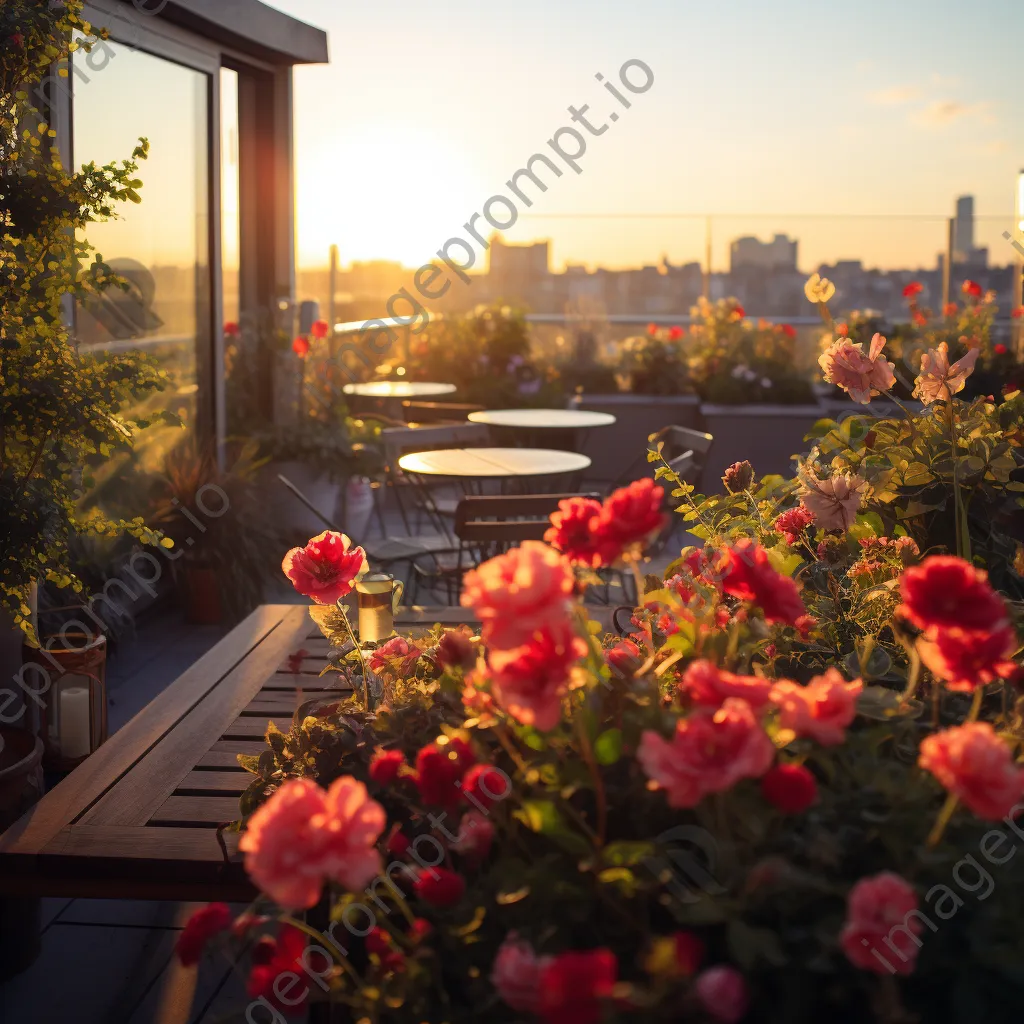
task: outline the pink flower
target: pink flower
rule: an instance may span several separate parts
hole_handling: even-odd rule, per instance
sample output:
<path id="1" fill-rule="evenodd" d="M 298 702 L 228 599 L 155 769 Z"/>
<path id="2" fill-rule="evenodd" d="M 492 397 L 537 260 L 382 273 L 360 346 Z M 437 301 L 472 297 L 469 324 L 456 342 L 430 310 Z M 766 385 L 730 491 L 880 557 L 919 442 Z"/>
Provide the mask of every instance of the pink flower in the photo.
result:
<path id="1" fill-rule="evenodd" d="M 602 504 L 593 498 L 573 497 L 559 502 L 558 510 L 550 515 L 551 526 L 544 535 L 545 541 L 573 562 L 595 568 L 608 564 L 620 553 L 614 547 L 610 549 L 598 530 L 598 520 L 602 512 Z"/>
<path id="2" fill-rule="evenodd" d="M 562 716 L 561 699 L 568 687 L 570 671 L 574 663 L 586 654 L 586 643 L 575 634 L 571 622 L 566 621 L 539 629 L 520 646 L 505 650 L 491 650 L 489 658 L 493 696 L 516 721 L 546 732 L 556 727 Z"/>
<path id="3" fill-rule="evenodd" d="M 865 405 L 870 402 L 871 397 L 891 388 L 895 382 L 894 365 L 881 357 L 887 339 L 877 332 L 873 337 L 867 355 L 863 351 L 862 345 L 843 337 L 832 343 L 819 359 L 825 380 L 838 386 L 847 392 L 854 401 Z"/>
<path id="4" fill-rule="evenodd" d="M 969 630 L 954 628 L 930 631 L 918 639 L 917 646 L 922 662 L 951 691 L 972 692 L 979 686 L 986 685 L 999 679 L 1009 679 L 1016 675 L 1019 667 L 1010 658 L 1018 646 L 1015 629 L 1008 624 L 991 631 Z"/>
<path id="5" fill-rule="evenodd" d="M 959 393 L 965 385 L 966 379 L 973 371 L 980 352 L 980 348 L 972 348 L 962 357 L 951 365 L 949 362 L 947 342 L 941 342 L 936 349 L 929 350 L 922 355 L 920 373 L 915 382 L 914 397 L 919 398 L 926 406 L 938 400 L 949 401 L 952 395 Z"/>
<path id="6" fill-rule="evenodd" d="M 622 488 L 615 490 L 604 502 L 596 527 L 601 543 L 607 552 L 614 552 L 613 559 L 632 546 L 643 544 L 664 525 L 665 517 L 660 509 L 665 491 L 650 478 L 641 478 Z"/>
<path id="7" fill-rule="evenodd" d="M 772 683 L 759 677 L 736 675 L 721 669 L 705 658 L 689 663 L 680 683 L 680 690 L 689 696 L 694 703 L 706 707 L 718 708 L 730 697 L 743 698 L 752 708 L 760 708 L 769 702 Z"/>
<path id="8" fill-rule="evenodd" d="M 802 737 L 809 737 L 824 745 L 835 745 L 844 742 L 846 729 L 852 722 L 856 713 L 856 702 L 864 687 L 860 679 L 848 683 L 836 668 L 830 668 L 824 674 L 813 677 L 805 687 L 788 680 L 777 681 L 772 690 L 771 699 L 780 708 L 780 725 Z"/>
<path id="9" fill-rule="evenodd" d="M 741 538 L 730 548 L 726 548 L 719 555 L 718 570 L 721 574 L 721 586 L 724 592 L 742 600 L 754 603 L 762 609 L 766 622 L 783 622 L 793 626 L 806 611 L 796 583 L 790 578 L 780 573 L 772 566 L 767 551 L 749 538 Z"/>
<path id="10" fill-rule="evenodd" d="M 452 849 L 475 863 L 485 860 L 489 852 L 495 835 L 495 828 L 486 815 L 478 810 L 469 810 L 462 817 L 456 839 L 451 845 Z"/>
<path id="11" fill-rule="evenodd" d="M 525 541 L 522 545 L 485 562 L 464 576 L 461 604 L 474 610 L 482 623 L 484 639 L 494 647 L 513 648 L 527 642 L 535 631 L 546 624 L 567 619 L 569 611 L 568 603 L 574 587 L 574 574 L 567 559 L 547 545 L 537 541 Z"/>
<path id="12" fill-rule="evenodd" d="M 650 729 L 643 733 L 636 758 L 655 788 L 665 788 L 670 806 L 680 808 L 695 806 L 706 794 L 729 789 L 741 779 L 759 777 L 770 768 L 774 758 L 774 746 L 758 722 L 749 704 L 739 698 L 727 698 L 718 710 L 701 708 L 677 722 L 675 734 L 668 741 Z"/>
<path id="13" fill-rule="evenodd" d="M 975 567 L 965 560 L 951 555 L 929 556 L 918 565 L 905 570 L 899 579 L 902 602 L 896 612 L 922 630 L 961 629 L 991 631 L 1001 628 L 1008 618 L 1005 604 L 989 583 L 987 573 Z"/>
<path id="14" fill-rule="evenodd" d="M 381 869 L 381 857 L 375 845 L 387 822 L 383 807 L 369 797 L 365 785 L 348 775 L 337 779 L 326 792 L 309 778 L 293 779 L 283 784 L 251 817 L 238 846 L 245 856 L 245 869 L 258 888 L 286 909 L 308 909 L 318 902 L 325 879 L 335 880 L 351 891 L 360 891 Z"/>
<path id="15" fill-rule="evenodd" d="M 695 980 L 695 990 L 699 1001 L 709 1015 L 723 1024 L 737 1024 L 746 1015 L 750 1002 L 748 989 L 741 973 L 731 966 L 720 965 L 709 968 L 701 973 Z"/>
<path id="16" fill-rule="evenodd" d="M 1024 794 L 1024 768 L 1014 763 L 1009 747 L 995 732 L 989 723 L 973 722 L 928 736 L 921 742 L 918 765 L 933 774 L 948 791 L 956 796 L 978 817 L 988 820 L 999 820 L 1007 817 Z"/>
<path id="17" fill-rule="evenodd" d="M 784 512 L 777 517 L 773 525 L 774 530 L 784 536 L 788 544 L 793 545 L 799 541 L 801 535 L 815 520 L 814 515 L 805 506 L 799 505 Z"/>
<path id="18" fill-rule="evenodd" d="M 817 524 L 826 530 L 841 530 L 845 532 L 854 524 L 866 487 L 866 481 L 858 475 L 840 474 L 821 480 L 808 470 L 804 475 L 801 503 L 814 517 Z"/>
<path id="19" fill-rule="evenodd" d="M 360 547 L 354 547 L 346 535 L 331 531 L 325 531 L 310 540 L 305 547 L 292 548 L 283 558 L 282 569 L 298 593 L 311 598 L 317 604 L 330 605 L 350 593 L 354 583 L 369 569 L 365 551 Z"/>
<path id="20" fill-rule="evenodd" d="M 404 638 L 400 636 L 395 636 L 373 651 L 368 658 L 368 666 L 374 672 L 379 672 L 383 670 L 392 670 L 397 663 L 397 672 L 403 676 L 412 673 L 422 652 L 415 644 L 411 644 Z"/>
<path id="21" fill-rule="evenodd" d="M 539 984 L 542 971 L 551 958 L 537 956 L 532 946 L 513 931 L 508 934 L 498 951 L 492 967 L 491 981 L 503 1001 L 514 1010 L 531 1013 L 538 1009 L 540 1000 Z"/>
<path id="22" fill-rule="evenodd" d="M 912 887 L 900 876 L 887 871 L 875 876 L 862 879 L 853 888 L 848 897 L 847 920 L 840 936 L 840 943 L 846 956 L 855 966 L 880 974 L 895 972 L 906 975 L 912 973 L 921 943 L 917 936 L 924 926 L 916 913 L 918 900 Z"/>
<path id="23" fill-rule="evenodd" d="M 641 665 L 641 652 L 639 647 L 633 639 L 625 638 L 615 646 L 605 651 L 605 659 L 614 672 L 623 676 L 628 676 L 635 672 Z"/>

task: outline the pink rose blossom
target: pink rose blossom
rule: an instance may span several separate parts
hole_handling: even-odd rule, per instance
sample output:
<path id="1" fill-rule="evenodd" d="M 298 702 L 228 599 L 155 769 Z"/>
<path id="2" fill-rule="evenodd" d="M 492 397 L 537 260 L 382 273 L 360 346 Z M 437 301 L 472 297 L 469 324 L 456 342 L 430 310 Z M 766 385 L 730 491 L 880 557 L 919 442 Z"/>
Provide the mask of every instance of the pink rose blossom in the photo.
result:
<path id="1" fill-rule="evenodd" d="M 491 981 L 503 1001 L 514 1010 L 522 1012 L 534 1012 L 539 1006 L 540 997 L 539 984 L 541 973 L 550 961 L 551 957 L 538 957 L 530 944 L 521 938 L 513 931 L 507 935 L 494 960 L 491 976 Z"/>
<path id="2" fill-rule="evenodd" d="M 462 817 L 456 839 L 451 848 L 456 852 L 474 861 L 481 861 L 488 856 L 495 834 L 495 828 L 486 814 L 476 810 L 469 810 Z"/>
<path id="3" fill-rule="evenodd" d="M 1004 819 L 1024 794 L 1024 768 L 1014 762 L 1010 749 L 988 723 L 973 722 L 928 736 L 920 744 L 919 766 L 933 774 L 948 791 L 956 796 L 978 817 L 992 821 Z"/>
<path id="4" fill-rule="evenodd" d="M 727 698 L 718 710 L 701 708 L 678 722 L 672 740 L 665 740 L 656 732 L 648 730 L 643 733 L 637 754 L 637 759 L 650 780 L 666 791 L 669 805 L 679 808 L 695 806 L 706 794 L 729 789 L 741 779 L 760 777 L 770 768 L 774 758 L 774 746 L 762 728 L 749 704 L 739 698 Z"/>
<path id="5" fill-rule="evenodd" d="M 332 604 L 349 593 L 355 581 L 367 572 L 368 564 L 364 550 L 360 547 L 353 547 L 350 539 L 346 535 L 331 531 L 326 531 L 308 541 L 306 546 L 292 549 L 286 554 L 282 563 L 282 570 L 299 593 L 310 598 L 317 604 Z"/>
<path id="6" fill-rule="evenodd" d="M 959 393 L 965 385 L 966 379 L 973 371 L 980 352 L 980 348 L 972 348 L 960 359 L 950 365 L 948 354 L 948 344 L 942 341 L 937 348 L 930 350 L 922 355 L 920 373 L 916 379 L 913 395 L 927 405 L 939 400 L 949 401 L 952 395 Z"/>
<path id="7" fill-rule="evenodd" d="M 729 697 L 742 698 L 754 708 L 760 708 L 769 702 L 772 685 L 770 681 L 754 676 L 740 676 L 721 669 L 705 658 L 690 662 L 680 682 L 680 688 L 695 704 L 717 708 Z"/>
<path id="8" fill-rule="evenodd" d="M 853 888 L 848 896 L 847 921 L 840 935 L 840 943 L 848 959 L 856 966 L 880 974 L 892 973 L 887 962 L 896 973 L 907 975 L 913 972 L 920 944 L 919 934 L 924 926 L 916 913 L 918 901 L 913 888 L 900 876 L 890 872 L 884 872 L 875 876 L 862 879 Z"/>
<path id="9" fill-rule="evenodd" d="M 810 472 L 805 472 L 803 479 L 802 505 L 814 516 L 817 525 L 826 530 L 841 530 L 845 532 L 854 524 L 866 487 L 866 481 L 858 475 L 844 474 L 820 479 Z"/>
<path id="10" fill-rule="evenodd" d="M 749 1006 L 749 993 L 743 975 L 733 967 L 722 965 L 709 968 L 702 972 L 695 981 L 695 991 L 700 1002 L 709 1015 L 723 1024 L 737 1024 L 745 1016 Z"/>
<path id="11" fill-rule="evenodd" d="M 855 717 L 857 699 L 864 687 L 860 679 L 848 683 L 837 669 L 831 667 L 823 675 L 815 676 L 805 687 L 786 679 L 778 682 L 772 688 L 771 699 L 780 708 L 780 725 L 802 737 L 809 737 L 824 745 L 835 745 L 844 742 L 846 729 Z"/>
<path id="12" fill-rule="evenodd" d="M 877 332 L 871 340 L 869 351 L 866 355 L 860 343 L 853 343 L 845 336 L 832 343 L 819 359 L 825 380 L 845 390 L 855 402 L 867 405 L 872 397 L 890 389 L 895 382 L 894 365 L 881 357 L 887 339 Z"/>
<path id="13" fill-rule="evenodd" d="M 368 666 L 374 673 L 390 669 L 397 659 L 402 659 L 397 666 L 400 674 L 405 675 L 411 673 L 415 668 L 417 662 L 422 653 L 418 646 L 411 644 L 404 638 L 400 636 L 395 636 L 373 651 L 368 658 Z"/>
<path id="14" fill-rule="evenodd" d="M 369 797 L 365 785 L 348 775 L 337 779 L 326 792 L 308 777 L 286 781 L 251 818 L 238 846 L 245 856 L 245 869 L 258 888 L 286 909 L 308 909 L 318 902 L 325 879 L 335 880 L 351 891 L 360 891 L 381 869 L 381 857 L 375 845 L 387 822 L 384 808 Z"/>

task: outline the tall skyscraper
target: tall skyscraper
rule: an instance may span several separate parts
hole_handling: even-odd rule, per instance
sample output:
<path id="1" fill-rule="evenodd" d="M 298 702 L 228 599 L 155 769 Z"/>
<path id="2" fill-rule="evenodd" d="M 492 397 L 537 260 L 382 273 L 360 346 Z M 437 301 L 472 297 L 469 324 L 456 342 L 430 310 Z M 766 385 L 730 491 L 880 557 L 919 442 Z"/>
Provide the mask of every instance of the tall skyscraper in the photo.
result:
<path id="1" fill-rule="evenodd" d="M 954 261 L 962 263 L 972 262 L 972 256 L 974 249 L 974 196 L 961 196 L 956 201 L 956 211 L 954 227 Z"/>

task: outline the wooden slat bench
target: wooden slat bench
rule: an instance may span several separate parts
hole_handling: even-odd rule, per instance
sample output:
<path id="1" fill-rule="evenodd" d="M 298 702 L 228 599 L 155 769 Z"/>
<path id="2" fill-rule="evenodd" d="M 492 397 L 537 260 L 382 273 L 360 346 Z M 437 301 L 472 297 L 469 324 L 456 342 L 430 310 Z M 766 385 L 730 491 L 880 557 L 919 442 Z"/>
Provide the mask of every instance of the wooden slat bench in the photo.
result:
<path id="1" fill-rule="evenodd" d="M 341 675 L 317 676 L 326 663 L 328 646 L 302 605 L 266 605 L 256 610 L 0 837 L 0 894 L 147 899 L 244 901 L 254 896 L 237 853 L 237 835 L 224 834 L 222 850 L 216 827 L 238 817 L 238 796 L 252 777 L 237 764 L 238 753 L 259 754 L 265 747 L 263 736 L 270 719 L 286 732 L 300 702 L 349 691 L 337 688 Z M 402 610 L 395 623 L 401 633 L 415 633 L 434 623 L 473 623 L 470 614 L 462 608 Z M 289 671 L 289 655 L 305 649 L 299 673 Z"/>

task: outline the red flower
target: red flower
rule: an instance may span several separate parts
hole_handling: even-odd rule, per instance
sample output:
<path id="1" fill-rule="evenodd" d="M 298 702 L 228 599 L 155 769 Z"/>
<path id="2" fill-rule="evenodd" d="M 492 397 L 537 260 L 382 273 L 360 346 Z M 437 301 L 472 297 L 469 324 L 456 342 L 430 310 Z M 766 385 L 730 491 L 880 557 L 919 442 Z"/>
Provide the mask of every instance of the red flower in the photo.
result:
<path id="1" fill-rule="evenodd" d="M 737 1024 L 746 1015 L 750 1000 L 745 980 L 740 972 L 731 966 L 719 965 L 705 971 L 696 979 L 695 990 L 700 1003 L 710 1016 L 724 1024 Z"/>
<path id="2" fill-rule="evenodd" d="M 384 970 L 397 971 L 404 970 L 405 960 L 402 954 L 393 948 L 390 934 L 385 930 L 379 927 L 374 927 L 366 937 L 365 944 L 367 952 L 378 957 Z"/>
<path id="3" fill-rule="evenodd" d="M 733 311 L 733 315 L 738 319 L 742 319 L 745 315 L 745 310 L 743 306 L 739 304 L 735 304 Z"/>
<path id="4" fill-rule="evenodd" d="M 469 810 L 462 817 L 456 839 L 451 845 L 452 850 L 467 858 L 470 863 L 476 865 L 485 860 L 491 848 L 496 831 L 486 814 L 476 810 Z"/>
<path id="5" fill-rule="evenodd" d="M 301 358 L 305 358 L 308 354 L 310 350 L 310 342 L 305 336 L 298 336 L 293 340 L 292 349 L 295 354 Z"/>
<path id="6" fill-rule="evenodd" d="M 472 634 L 468 627 L 461 626 L 456 628 L 446 630 L 440 639 L 434 655 L 437 664 L 443 668 L 469 668 L 476 664 L 477 658 L 477 648 L 472 639 Z"/>
<path id="7" fill-rule="evenodd" d="M 955 302 L 951 302 L 944 305 L 943 310 L 944 316 L 951 318 L 957 316 L 959 308 Z"/>
<path id="8" fill-rule="evenodd" d="M 893 972 L 908 975 L 913 971 L 920 944 L 916 937 L 924 927 L 920 917 L 914 913 L 918 907 L 918 900 L 912 887 L 900 876 L 888 871 L 863 879 L 854 886 L 848 897 L 847 920 L 840 936 L 840 942 L 848 959 L 858 967 L 880 974 Z"/>
<path id="9" fill-rule="evenodd" d="M 731 464 L 725 471 L 722 477 L 722 482 L 730 494 L 741 494 L 749 488 L 753 480 L 753 468 L 748 460 Z"/>
<path id="10" fill-rule="evenodd" d="M 462 791 L 470 803 L 487 811 L 510 794 L 510 781 L 507 775 L 491 765 L 476 764 L 467 772 L 462 781 Z"/>
<path id="11" fill-rule="evenodd" d="M 904 286 L 902 293 L 904 298 L 912 299 L 924 291 L 923 283 L 917 281 L 913 281 Z"/>
<path id="12" fill-rule="evenodd" d="M 545 965 L 540 975 L 538 1015 L 549 1024 L 599 1024 L 603 1016 L 604 1002 L 612 996 L 617 979 L 618 966 L 616 956 L 608 948 L 584 952 L 567 952 L 554 957 Z"/>
<path id="13" fill-rule="evenodd" d="M 647 334 L 651 336 L 656 336 L 659 330 L 658 325 L 652 322 L 648 324 L 647 329 Z"/>
<path id="14" fill-rule="evenodd" d="M 311 330 L 312 337 L 316 339 L 323 339 L 327 337 L 329 332 L 329 326 L 327 322 L 323 320 L 318 320 L 313 323 Z"/>
<path id="15" fill-rule="evenodd" d="M 412 674 L 422 653 L 419 647 L 400 636 L 395 636 L 373 651 L 368 658 L 368 665 L 372 672 L 389 671 L 397 671 L 399 675 L 404 676 Z"/>
<path id="16" fill-rule="evenodd" d="M 757 677 L 736 675 L 721 669 L 704 658 L 689 663 L 680 683 L 680 690 L 691 698 L 694 703 L 700 706 L 718 708 L 730 697 L 741 698 L 756 709 L 768 703 L 772 686 L 771 681 Z"/>
<path id="17" fill-rule="evenodd" d="M 406 856 L 411 846 L 411 842 L 402 830 L 400 826 L 395 825 L 385 844 L 385 851 L 396 858 L 402 859 Z"/>
<path id="18" fill-rule="evenodd" d="M 368 567 L 365 551 L 360 547 L 354 547 L 346 535 L 331 531 L 326 531 L 308 541 L 305 547 L 291 549 L 283 559 L 282 570 L 291 581 L 297 592 L 312 599 L 317 604 L 331 604 L 350 593 L 355 581 L 367 571 Z"/>
<path id="19" fill-rule="evenodd" d="M 301 672 L 304 659 L 308 656 L 308 652 L 304 649 L 300 649 L 288 655 L 287 660 L 288 671 L 292 674 L 300 674 Z"/>
<path id="20" fill-rule="evenodd" d="M 836 332 L 839 336 L 844 337 L 848 337 L 849 329 L 848 325 L 844 323 L 841 323 L 836 325 Z"/>
<path id="21" fill-rule="evenodd" d="M 705 947 L 703 941 L 694 933 L 686 931 L 679 931 L 673 934 L 675 949 L 676 962 L 679 972 L 683 975 L 689 977 L 696 973 L 705 955 Z"/>
<path id="22" fill-rule="evenodd" d="M 437 908 L 451 907 L 460 901 L 465 891 L 465 881 L 460 875 L 444 868 L 432 868 L 420 872 L 414 887 L 415 894 L 425 902 Z"/>
<path id="23" fill-rule="evenodd" d="M 573 497 L 559 502 L 558 509 L 550 515 L 551 527 L 544 535 L 544 540 L 575 563 L 595 568 L 605 565 L 618 554 L 598 531 L 598 521 L 602 511 L 602 503 L 590 498 Z"/>
<path id="24" fill-rule="evenodd" d="M 1003 355 L 1007 354 L 1008 350 L 1007 345 L 1002 344 L 995 345 L 993 350 L 996 355 Z"/>
<path id="25" fill-rule="evenodd" d="M 669 332 L 669 339 L 673 341 L 681 339 L 685 335 L 685 330 L 680 326 L 673 326 Z"/>
<path id="26" fill-rule="evenodd" d="M 784 512 L 777 517 L 774 524 L 774 531 L 783 534 L 787 542 L 792 546 L 798 542 L 803 531 L 815 521 L 814 515 L 801 504 Z"/>
<path id="27" fill-rule="evenodd" d="M 301 980 L 305 974 L 303 958 L 308 940 L 302 931 L 291 925 L 283 925 L 276 939 L 264 938 L 253 948 L 251 968 L 247 986 L 247 994 L 254 999 L 263 999 L 277 1010 L 286 1015 L 300 1014 L 309 996 L 309 986 Z M 289 974 L 297 975 L 300 980 L 299 984 L 290 978 L 278 984 L 278 979 Z"/>
<path id="28" fill-rule="evenodd" d="M 1017 673 L 1017 665 L 1009 658 L 1018 646 L 1014 628 L 1009 624 L 993 631 L 951 629 L 931 631 L 918 639 L 918 650 L 925 666 L 952 691 L 972 692 L 980 685 L 985 685 L 999 678 L 1010 679 Z"/>
<path id="29" fill-rule="evenodd" d="M 926 315 L 919 310 L 915 309 L 912 315 L 912 321 L 916 326 L 923 327 L 927 325 L 928 319 Z"/>
<path id="30" fill-rule="evenodd" d="M 24 38 L 22 34 L 18 32 L 16 32 L 9 37 L 10 43 L 16 48 L 21 50 L 24 46 Z"/>
<path id="31" fill-rule="evenodd" d="M 860 679 L 848 683 L 837 669 L 830 667 L 821 675 L 815 676 L 804 686 L 789 680 L 779 680 L 773 686 L 771 699 L 780 709 L 779 723 L 783 729 L 792 730 L 797 736 L 814 738 L 821 745 L 837 745 L 845 740 L 845 730 L 855 718 L 857 700 L 864 688 Z"/>
<path id="32" fill-rule="evenodd" d="M 982 287 L 979 283 L 969 279 L 966 279 L 962 285 L 962 293 L 970 297 L 981 297 L 983 293 Z"/>
<path id="33" fill-rule="evenodd" d="M 605 501 L 597 526 L 598 531 L 605 542 L 619 552 L 635 544 L 641 544 L 664 526 L 665 518 L 661 510 L 664 490 L 650 478 L 642 478 L 616 490 Z"/>
<path id="34" fill-rule="evenodd" d="M 189 918 L 176 943 L 176 951 L 178 958 L 183 966 L 190 967 L 198 963 L 207 944 L 214 936 L 228 929 L 232 923 L 232 915 L 226 903 L 217 902 L 198 909 Z"/>
<path id="35" fill-rule="evenodd" d="M 1007 817 L 1024 794 L 1024 768 L 1015 763 L 1009 747 L 995 732 L 989 723 L 973 722 L 928 736 L 921 742 L 918 765 L 933 774 L 948 791 L 956 796 L 978 817 L 994 821 Z"/>
<path id="36" fill-rule="evenodd" d="M 400 769 L 405 763 L 404 754 L 399 750 L 378 750 L 374 755 L 369 764 L 369 776 L 377 785 L 386 786 L 393 782 L 398 775 Z"/>
<path id="37" fill-rule="evenodd" d="M 782 622 L 793 625 L 806 613 L 797 585 L 792 579 L 777 572 L 771 564 L 767 552 L 750 538 L 742 538 L 731 548 L 724 549 L 720 555 L 719 564 L 724 592 L 742 600 L 751 602 L 762 608 L 766 622 Z"/>
<path id="38" fill-rule="evenodd" d="M 419 751 L 416 758 L 416 783 L 421 797 L 425 803 L 445 807 L 453 807 L 459 802 L 460 792 L 457 785 L 476 760 L 475 756 L 470 746 L 460 738 L 455 737 L 445 744 L 429 743 Z"/>
<path id="39" fill-rule="evenodd" d="M 1013 309 L 1011 313 L 1011 317 L 1017 319 L 1024 318 L 1024 306 Z"/>
<path id="40" fill-rule="evenodd" d="M 785 814 L 801 813 L 813 804 L 817 798 L 817 785 L 813 774 L 804 766 L 792 764 L 780 764 L 769 770 L 761 780 L 762 796 Z"/>
<path id="41" fill-rule="evenodd" d="M 796 329 L 790 324 L 783 324 L 781 327 L 782 332 L 787 338 L 794 339 L 797 335 Z"/>
<path id="42" fill-rule="evenodd" d="M 240 333 L 240 325 L 236 322 L 228 322 L 224 324 L 223 330 L 225 337 L 237 337 Z"/>
<path id="43" fill-rule="evenodd" d="M 615 646 L 605 651 L 605 658 L 612 670 L 623 676 L 630 676 L 641 665 L 641 650 L 634 640 L 627 638 L 622 640 Z"/>
<path id="44" fill-rule="evenodd" d="M 988 582 L 987 573 L 954 556 L 939 556 L 926 557 L 919 565 L 906 569 L 900 578 L 901 604 L 896 611 L 920 629 L 959 629 L 993 631 L 1001 628 L 1006 620 L 1006 609 L 1002 600 L 993 590 Z"/>

